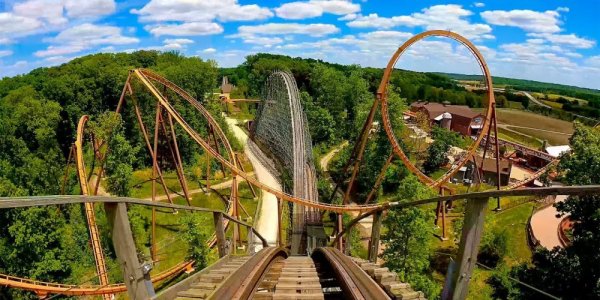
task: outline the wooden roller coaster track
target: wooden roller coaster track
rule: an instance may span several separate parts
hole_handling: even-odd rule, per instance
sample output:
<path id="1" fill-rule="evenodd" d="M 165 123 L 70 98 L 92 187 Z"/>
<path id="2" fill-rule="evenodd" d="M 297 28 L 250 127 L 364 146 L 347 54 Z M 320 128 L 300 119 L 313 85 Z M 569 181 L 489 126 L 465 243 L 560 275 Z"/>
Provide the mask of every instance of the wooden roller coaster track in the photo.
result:
<path id="1" fill-rule="evenodd" d="M 468 195 L 456 195 L 416 201 L 409 204 L 397 202 L 389 202 L 374 204 L 355 205 L 322 203 L 300 197 L 296 197 L 259 181 L 245 171 L 236 159 L 233 150 L 222 129 L 213 117 L 200 103 L 184 90 L 173 83 L 157 74 L 145 69 L 131 70 L 126 82 L 116 111 L 121 112 L 126 94 L 133 96 L 131 80 L 137 80 L 156 100 L 158 113 L 164 110 L 167 120 L 181 127 L 189 137 L 213 158 L 217 160 L 223 168 L 231 172 L 233 182 L 232 187 L 237 187 L 237 176 L 244 178 L 249 184 L 274 195 L 281 200 L 295 203 L 309 208 L 339 213 L 359 211 L 361 218 L 391 208 L 472 197 Z M 407 48 L 419 40 L 431 36 L 449 37 L 465 45 L 475 56 L 484 74 L 485 82 L 488 89 L 488 107 L 482 132 L 466 152 L 472 155 L 480 144 L 485 133 L 490 134 L 490 124 L 494 119 L 495 104 L 491 76 L 482 55 L 471 42 L 458 34 L 447 31 L 433 30 L 416 35 L 399 48 L 389 62 L 382 79 L 377 96 L 354 152 L 354 166 L 349 186 L 344 199 L 348 197 L 350 188 L 356 177 L 369 130 L 373 121 L 376 109 L 380 104 L 384 128 L 392 146 L 393 151 L 421 181 L 433 187 L 441 186 L 467 162 L 466 158 L 459 161 L 453 168 L 440 178 L 435 180 L 427 176 L 412 164 L 401 148 L 392 128 L 389 112 L 387 95 L 388 83 L 393 69 L 398 59 Z M 215 211 L 201 208 L 134 199 L 90 196 L 78 198 L 52 196 L 47 198 L 37 197 L 30 203 L 18 198 L 0 199 L 0 208 L 21 207 L 67 203 L 85 203 L 95 259 L 99 261 L 97 271 L 100 276 L 101 285 L 83 286 L 58 284 L 38 281 L 0 274 L 0 285 L 35 291 L 40 295 L 55 293 L 70 295 L 103 295 L 122 292 L 127 288 L 122 284 L 110 284 L 101 276 L 106 276 L 106 270 L 101 268 L 104 260 L 99 243 L 98 232 L 93 213 L 93 202 L 111 203 L 131 203 L 151 206 L 198 211 Z M 211 126 L 217 137 L 212 146 L 208 137 L 204 138 L 193 128 L 186 121 L 170 102 L 166 91 L 171 91 L 184 99 L 199 111 Z M 88 189 L 82 150 L 83 128 L 87 119 L 81 119 L 76 143 L 78 175 L 83 193 L 88 193 Z M 237 196 L 237 188 L 233 188 L 227 210 L 226 219 L 240 225 L 252 227 L 239 219 Z M 188 266 L 191 262 L 183 262 L 153 278 L 153 281 L 161 280 L 179 272 Z M 472 196 L 502 196 L 507 191 L 512 195 L 528 195 L 533 193 L 528 189 L 489 192 Z M 548 188 L 538 190 L 534 193 L 558 193 L 562 192 L 579 193 L 562 188 Z M 543 168 L 526 180 L 530 181 L 540 176 L 546 168 Z M 156 150 L 152 152 L 148 138 L 146 142 L 154 160 L 156 160 Z M 584 188 L 585 192 L 598 191 L 598 186 Z M 342 236 L 346 230 L 338 230 L 338 236 Z M 225 157 L 221 154 L 220 146 L 226 151 Z M 155 83 L 162 85 L 162 93 Z M 514 188 L 521 185 L 512 185 L 508 188 Z M 265 242 L 257 232 L 253 232 Z M 157 120 L 161 117 L 157 112 Z M 214 244 L 214 238 L 209 242 Z"/>

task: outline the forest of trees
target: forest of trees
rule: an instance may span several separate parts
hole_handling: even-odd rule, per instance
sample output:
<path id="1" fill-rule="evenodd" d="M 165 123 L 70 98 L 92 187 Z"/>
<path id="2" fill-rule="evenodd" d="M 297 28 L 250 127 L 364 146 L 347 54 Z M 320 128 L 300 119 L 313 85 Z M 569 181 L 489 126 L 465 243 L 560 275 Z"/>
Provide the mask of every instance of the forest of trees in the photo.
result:
<path id="1" fill-rule="evenodd" d="M 200 100 L 217 86 L 218 72 L 216 64 L 196 58 L 187 58 L 175 53 L 160 53 L 152 51 L 140 51 L 130 54 L 98 54 L 79 58 L 58 67 L 36 69 L 28 74 L 0 80 L 0 196 L 54 195 L 59 194 L 70 146 L 73 142 L 78 119 L 85 114 L 90 114 L 92 120 L 109 120 L 106 116 L 102 118 L 106 111 L 114 111 L 130 69 L 138 67 L 151 68 L 177 83 Z M 76 283 L 82 278 L 89 277 L 89 270 L 94 270 L 93 256 L 89 249 L 85 216 L 80 206 L 65 206 L 58 209 L 54 207 L 41 207 L 0 211 L 0 273 L 53 282 Z M 149 155 L 139 149 L 145 149 L 131 109 L 126 108 L 122 116 L 122 128 L 116 130 L 112 143 L 115 160 L 109 160 L 107 167 L 109 182 L 108 190 L 117 195 L 127 196 L 130 183 L 126 181 L 132 170 L 149 165 Z M 181 138 L 180 149 L 187 163 L 192 163 L 198 151 L 191 141 Z M 0 288 L 0 298 L 24 299 L 33 295 L 22 291 Z M 177 102 L 178 108 L 198 130 L 203 130 L 201 118 L 192 118 L 194 111 Z M 109 239 L 104 230 L 102 238 L 108 260 L 109 268 L 114 267 Z M 147 95 L 139 94 L 138 100 L 143 110 L 155 110 L 146 99 Z M 104 229 L 107 223 L 102 211 L 98 211 L 98 225 Z M 114 280 L 121 281 L 119 271 L 110 273 Z M 134 228 L 141 228 L 135 222 L 145 222 L 133 217 Z M 72 179 L 70 187 L 76 192 L 76 180 Z M 146 118 L 154 118 L 153 113 L 146 113 Z"/>
<path id="2" fill-rule="evenodd" d="M 224 75 L 236 86 L 235 95 L 249 98 L 260 97 L 266 77 L 275 70 L 289 70 L 296 79 L 310 128 L 315 153 L 320 154 L 345 140 L 355 141 L 370 110 L 383 70 L 327 63 L 322 61 L 267 54 L 249 55 L 244 63 L 234 68 L 219 68 L 214 61 L 205 61 L 196 57 L 186 57 L 174 52 L 139 51 L 129 54 L 98 54 L 82 57 L 57 67 L 36 69 L 27 74 L 0 80 L 0 196 L 59 195 L 62 177 L 78 119 L 85 114 L 91 115 L 90 126 L 98 135 L 110 128 L 112 157 L 107 164 L 108 188 L 112 194 L 127 196 L 131 187 L 131 173 L 135 170 L 149 167 L 150 162 L 132 110 L 127 105 L 119 118 L 107 112 L 115 109 L 129 70 L 140 67 L 152 69 L 183 88 L 204 104 L 218 121 L 222 123 L 219 102 L 209 100 Z M 88 244 L 85 217 L 79 206 L 6 210 L 0 212 L 0 272 L 29 278 L 56 282 L 73 283 L 93 269 L 94 263 Z M 385 238 L 390 246 L 384 254 L 389 267 L 431 298 L 438 297 L 440 290 L 432 278 L 430 237 L 432 232 L 421 224 L 432 224 L 432 213 L 424 207 L 390 212 L 386 225 L 390 229 Z M 445 75 L 396 70 L 390 81 L 389 108 L 391 115 L 399 116 L 410 102 L 422 100 L 480 107 L 486 106 L 484 93 L 469 92 Z M 526 266 L 514 271 L 517 276 L 543 284 L 552 283 L 552 269 L 543 262 L 562 254 L 565 260 L 598 259 L 587 252 L 594 244 L 583 236 L 592 231 L 598 236 L 597 217 L 581 210 L 581 205 L 598 201 L 591 201 L 567 201 L 560 210 L 582 220 L 580 229 L 575 228 L 574 235 L 581 233 L 582 244 L 574 242 L 572 250 L 539 253 L 533 266 Z M 375 128 L 366 150 L 354 191 L 354 197 L 359 202 L 365 199 L 391 150 L 387 135 L 381 126 Z M 394 161 L 385 174 L 380 195 L 393 195 L 405 201 L 432 196 L 432 192 L 412 176 L 400 162 Z M 584 177 L 585 162 L 598 160 L 600 153 L 586 151 L 585 143 L 598 145 L 597 135 L 579 128 L 573 138 L 577 155 L 563 163 L 569 184 L 600 183 L 597 177 Z M 444 163 L 442 155 L 449 147 L 463 142 L 460 138 L 435 128 L 437 146 L 426 155 L 432 158 L 427 171 L 432 172 Z M 206 133 L 206 122 L 196 116 L 196 111 L 173 96 L 174 105 L 192 127 L 201 133 Z M 184 164 L 191 165 L 198 163 L 202 150 L 182 134 L 178 141 Z M 353 147 L 345 147 L 330 165 L 330 173 L 334 181 L 343 182 L 347 175 L 342 172 L 344 165 L 351 153 Z M 154 108 L 146 92 L 135 95 L 148 124 L 152 122 Z M 500 106 L 507 105 L 509 101 L 520 102 L 527 108 L 529 99 L 511 93 L 496 95 Z M 592 287 L 590 281 L 579 284 L 571 280 L 571 285 L 562 290 L 587 289 L 584 295 L 598 295 L 598 287 Z M 32 294 L 0 287 L 0 298 L 32 298 Z M 322 178 L 318 181 L 321 201 L 328 201 L 331 193 L 329 182 Z M 134 232 L 144 232 L 144 219 L 134 211 L 131 217 Z M 515 295 L 518 287 L 496 284 L 499 295 Z M 188 255 L 205 264 L 206 248 L 198 248 Z M 404 128 L 402 118 L 392 118 L 393 126 L 399 137 Z M 599 267 L 591 264 L 580 276 L 597 276 Z M 191 217 L 186 220 L 188 232 L 201 234 Z M 189 233 L 186 240 L 196 243 L 203 238 Z M 112 250 L 107 246 L 105 252 L 109 258 L 109 264 L 114 264 Z M 76 193 L 76 179 L 70 178 L 70 193 Z M 100 211 L 98 219 L 100 226 L 106 226 L 105 216 Z M 401 239 L 408 240 L 409 244 L 396 244 Z M 374 120 L 381 123 L 381 116 L 378 112 Z M 109 245 L 108 236 L 104 235 L 104 245 Z M 414 145 L 402 145 L 407 151 Z M 117 281 L 119 273 L 110 275 Z"/>

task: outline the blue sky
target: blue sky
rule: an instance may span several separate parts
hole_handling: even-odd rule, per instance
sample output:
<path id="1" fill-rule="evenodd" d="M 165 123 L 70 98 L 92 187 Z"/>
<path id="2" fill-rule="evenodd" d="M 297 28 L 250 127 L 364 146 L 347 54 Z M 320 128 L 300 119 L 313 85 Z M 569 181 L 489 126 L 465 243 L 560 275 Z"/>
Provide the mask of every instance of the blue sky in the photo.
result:
<path id="1" fill-rule="evenodd" d="M 442 2 L 438 1 L 327 0 L 275 1 L 231 0 L 140 0 L 126 1 L 104 0 L 0 0 L 0 77 L 24 73 L 38 67 L 57 65 L 89 53 L 131 51 L 141 49 L 176 50 L 186 55 L 215 60 L 221 66 L 234 66 L 244 61 L 245 56 L 259 52 L 266 52 L 324 59 L 331 62 L 379 67 L 385 66 L 395 49 L 414 34 L 431 29 L 451 30 L 470 38 L 483 53 L 493 75 L 567 84 L 600 89 L 600 22 L 597 14 L 600 9 L 600 1 L 592 0 L 577 1 L 555 0 L 515 1 L 511 0 Z M 477 64 L 463 46 L 445 39 L 433 38 L 414 44 L 398 62 L 399 67 L 422 71 L 437 71 L 476 74 L 480 73 Z"/>

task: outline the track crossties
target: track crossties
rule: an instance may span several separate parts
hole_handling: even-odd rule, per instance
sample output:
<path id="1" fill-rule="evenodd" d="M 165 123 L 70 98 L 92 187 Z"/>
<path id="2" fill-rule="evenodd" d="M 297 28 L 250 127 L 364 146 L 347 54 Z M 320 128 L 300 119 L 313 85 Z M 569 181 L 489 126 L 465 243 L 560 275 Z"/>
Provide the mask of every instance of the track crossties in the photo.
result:
<path id="1" fill-rule="evenodd" d="M 259 106 L 256 119 L 252 128 L 254 140 L 263 148 L 267 149 L 279 162 L 287 173 L 292 177 L 293 185 L 293 196 L 314 201 L 319 200 L 316 185 L 316 174 L 312 157 L 312 145 L 306 117 L 301 106 L 299 92 L 294 77 L 288 72 L 277 71 L 268 77 L 263 94 L 262 101 Z M 303 242 L 305 235 L 305 225 L 307 221 L 319 221 L 317 220 L 310 220 L 311 216 L 319 215 L 310 213 L 313 209 L 295 205 L 293 212 L 292 255 L 305 253 Z"/>

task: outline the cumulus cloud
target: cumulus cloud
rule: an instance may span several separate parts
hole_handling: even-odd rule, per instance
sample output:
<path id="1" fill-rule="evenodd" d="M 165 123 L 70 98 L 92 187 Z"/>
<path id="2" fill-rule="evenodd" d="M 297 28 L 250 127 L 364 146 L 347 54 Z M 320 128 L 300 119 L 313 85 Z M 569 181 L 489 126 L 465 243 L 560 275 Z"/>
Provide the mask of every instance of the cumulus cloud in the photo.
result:
<path id="1" fill-rule="evenodd" d="M 588 39 L 579 37 L 574 34 L 546 34 L 532 33 L 528 36 L 538 37 L 536 38 L 544 39 L 554 44 L 558 44 L 574 48 L 581 49 L 587 49 L 591 48 L 595 45 L 595 41 Z"/>
<path id="2" fill-rule="evenodd" d="M 146 26 L 145 29 L 151 33 L 156 36 L 166 35 L 177 36 L 193 36 L 210 35 L 222 33 L 224 29 L 220 24 L 212 22 L 207 23 L 203 22 L 192 22 L 188 23 L 163 25 Z"/>
<path id="3" fill-rule="evenodd" d="M 365 16 L 360 16 L 346 24 L 350 27 L 387 29 L 399 26 L 416 27 L 423 27 L 428 30 L 444 28 L 462 34 L 468 38 L 477 39 L 489 39 L 494 38 L 491 27 L 486 24 L 471 23 L 465 19 L 473 14 L 471 11 L 465 9 L 460 5 L 437 5 L 426 8 L 419 12 L 409 15 L 389 17 L 381 17 L 376 13 Z"/>
<path id="4" fill-rule="evenodd" d="M 69 17 L 79 18 L 88 17 L 93 17 L 110 14 L 114 12 L 116 8 L 115 0 L 87 0 L 83 1 L 79 0 L 67 0 L 65 3 L 65 8 Z"/>
<path id="5" fill-rule="evenodd" d="M 241 26 L 237 29 L 240 36 L 257 35 L 281 35 L 290 34 L 307 35 L 317 37 L 333 34 L 340 32 L 340 29 L 331 24 L 319 24 L 321 23 L 313 24 L 287 23 L 267 23 L 265 24 L 248 26 L 248 25 Z"/>
<path id="6" fill-rule="evenodd" d="M 22 35 L 30 33 L 42 27 L 43 23 L 38 20 L 34 18 L 23 16 L 18 15 L 11 13 L 4 12 L 0 14 L 0 37 L 4 36 L 3 39 L 8 39 L 7 35 L 8 36 L 18 35 Z"/>
<path id="7" fill-rule="evenodd" d="M 13 54 L 13 52 L 9 50 L 0 50 L 0 58 L 3 57 L 9 56 Z"/>
<path id="8" fill-rule="evenodd" d="M 560 18 L 559 10 L 554 11 L 552 10 L 541 12 L 529 10 L 513 10 L 509 11 L 497 10 L 485 11 L 481 13 L 481 17 L 488 23 L 493 25 L 517 27 L 529 32 L 550 33 L 558 32 L 561 30 L 560 25 Z"/>
<path id="9" fill-rule="evenodd" d="M 65 29 L 56 36 L 46 40 L 54 44 L 45 49 L 35 52 L 34 55 L 40 57 L 45 57 L 62 55 L 76 53 L 89 49 L 95 46 L 104 45 L 121 45 L 138 43 L 139 39 L 122 35 L 122 29 L 118 27 L 105 25 L 97 25 L 89 23 L 86 23 Z"/>
<path id="10" fill-rule="evenodd" d="M 152 0 L 140 9 L 132 9 L 130 12 L 139 16 L 139 21 L 146 23 L 152 23 L 144 28 L 156 36 L 164 35 L 183 36 L 209 35 L 223 33 L 223 26 L 217 22 L 263 20 L 273 16 L 273 14 L 269 8 L 261 7 L 255 4 L 247 5 L 240 5 L 237 0 L 204 0 L 200 1 L 178 0 Z"/>
<path id="11" fill-rule="evenodd" d="M 214 48 L 207 48 L 203 50 L 202 51 L 202 52 L 208 54 L 212 54 L 218 51 Z"/>
<path id="12" fill-rule="evenodd" d="M 360 4 L 352 3 L 351 1 L 339 0 L 312 0 L 305 2 L 299 1 L 286 3 L 275 9 L 275 11 L 278 17 L 286 19 L 302 19 L 318 17 L 326 13 L 338 15 L 346 15 L 356 13 L 360 11 Z"/>
<path id="13" fill-rule="evenodd" d="M 113 13 L 116 8 L 115 0 L 88 0 L 84 1 L 74 0 L 28 0 L 13 4 L 10 11 L 0 12 L 0 40 L 12 39 L 24 36 L 40 33 L 55 31 L 65 27 L 70 21 L 84 18 L 88 19 L 106 15 Z"/>
<path id="14" fill-rule="evenodd" d="M 485 3 L 479 2 L 475 2 L 473 5 L 476 7 L 480 8 L 485 6 Z"/>
<path id="15" fill-rule="evenodd" d="M 132 9 L 130 13 L 139 15 L 140 22 L 162 22 L 167 21 L 190 22 L 211 22 L 215 20 L 228 21 L 238 21 L 261 20 L 271 17 L 273 14 L 268 8 L 264 8 L 254 4 L 250 5 L 240 5 L 237 0 L 204 0 L 200 1 L 178 0 L 152 0 L 140 9 Z"/>

